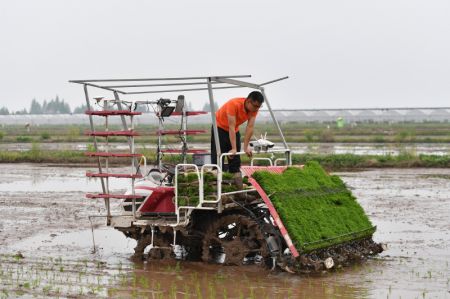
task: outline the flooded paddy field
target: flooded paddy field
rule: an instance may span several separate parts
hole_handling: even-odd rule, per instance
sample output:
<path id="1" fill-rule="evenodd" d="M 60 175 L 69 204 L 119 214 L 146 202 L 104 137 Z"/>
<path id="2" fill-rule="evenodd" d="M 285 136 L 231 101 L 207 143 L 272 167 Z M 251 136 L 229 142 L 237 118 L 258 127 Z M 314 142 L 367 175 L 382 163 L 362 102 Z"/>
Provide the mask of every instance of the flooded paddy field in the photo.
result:
<path id="1" fill-rule="evenodd" d="M 292 275 L 287 273 L 266 271 L 256 267 L 224 267 L 199 263 L 170 261 L 171 262 L 134 263 L 130 260 L 136 241 L 126 238 L 119 232 L 104 226 L 104 219 L 97 218 L 93 220 L 96 249 L 93 253 L 91 229 L 88 215 L 103 214 L 103 201 L 84 199 L 85 192 L 100 191 L 100 182 L 86 179 L 84 168 L 32 164 L 2 164 L 0 182 L 0 298 L 45 296 L 62 297 L 92 297 L 101 296 L 137 298 L 450 298 L 450 169 L 388 169 L 338 173 L 352 190 L 378 229 L 374 237 L 376 241 L 388 244 L 388 250 L 382 254 L 361 264 L 316 275 Z M 127 180 L 115 180 L 110 184 L 120 191 L 126 188 Z"/>
<path id="2" fill-rule="evenodd" d="M 411 153 L 417 155 L 450 155 L 450 143 L 399 143 L 352 143 L 348 142 L 344 143 L 334 142 L 322 143 L 318 143 L 290 143 L 290 147 L 293 153 L 300 154 L 312 153 L 313 154 L 343 154 L 366 155 L 398 155 L 404 153 Z M 43 142 L 39 144 L 39 148 L 43 150 L 65 150 L 86 151 L 88 148 L 87 143 L 67 142 L 59 142 L 49 143 Z M 32 143 L 0 143 L 0 151 L 29 151 L 33 145 Z M 119 150 L 128 150 L 128 145 L 121 143 L 109 143 L 110 149 Z M 193 148 L 202 149 L 210 149 L 210 143 L 189 143 Z M 145 144 L 145 147 L 141 144 L 135 144 L 138 149 L 156 150 L 156 145 L 152 144 Z"/>

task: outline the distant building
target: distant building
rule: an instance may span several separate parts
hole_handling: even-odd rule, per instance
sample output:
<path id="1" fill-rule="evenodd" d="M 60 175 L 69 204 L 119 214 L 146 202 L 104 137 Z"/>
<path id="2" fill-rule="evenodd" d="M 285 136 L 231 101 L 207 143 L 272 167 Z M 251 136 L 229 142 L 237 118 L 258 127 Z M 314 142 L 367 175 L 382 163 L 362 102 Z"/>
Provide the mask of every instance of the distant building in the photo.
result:
<path id="1" fill-rule="evenodd" d="M 415 110 L 407 110 L 404 115 L 404 121 L 411 122 L 422 122 L 427 121 L 428 117 L 428 116 L 424 111 L 417 109 L 413 109 Z"/>
<path id="2" fill-rule="evenodd" d="M 360 110 L 359 112 L 358 110 L 354 117 L 355 121 L 360 122 L 374 122 L 378 120 L 376 119 L 379 119 L 378 115 L 372 110 Z"/>
<path id="3" fill-rule="evenodd" d="M 428 121 L 449 122 L 450 120 L 450 114 L 449 110 L 443 109 L 434 109 L 436 110 L 432 110 L 429 115 Z"/>
<path id="4" fill-rule="evenodd" d="M 341 116 L 346 123 L 361 122 L 421 122 L 425 121 L 446 122 L 450 122 L 450 109 L 408 109 L 375 109 L 359 110 L 355 109 L 349 110 L 302 110 L 298 109 L 286 110 L 275 110 L 274 113 L 280 123 L 291 122 L 324 122 L 333 123 Z M 89 125 L 89 118 L 84 114 L 55 114 L 47 115 L 41 114 L 31 115 L 27 114 L 21 115 L 14 114 L 12 115 L 0 115 L 0 125 L 24 125 L 28 123 L 32 126 L 37 125 L 80 124 Z M 156 125 L 158 121 L 153 113 L 145 113 L 135 118 L 136 124 L 149 125 L 147 124 Z M 267 111 L 260 111 L 257 118 L 257 123 L 271 122 L 271 114 Z M 195 122 L 201 124 L 207 124 L 211 123 L 211 117 L 209 113 L 204 115 L 200 115 L 195 118 Z M 110 124 L 118 125 L 122 124 L 120 118 L 109 118 Z M 100 118 L 94 118 L 94 123 L 100 125 L 104 123 L 104 119 Z M 172 118 L 176 123 L 179 119 L 179 115 Z"/>

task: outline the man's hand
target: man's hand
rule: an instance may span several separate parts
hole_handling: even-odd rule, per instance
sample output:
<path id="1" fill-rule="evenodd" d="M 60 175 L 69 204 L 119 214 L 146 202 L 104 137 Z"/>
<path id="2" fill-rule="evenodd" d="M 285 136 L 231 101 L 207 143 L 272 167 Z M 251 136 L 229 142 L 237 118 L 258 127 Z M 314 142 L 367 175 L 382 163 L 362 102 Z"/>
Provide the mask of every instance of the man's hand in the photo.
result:
<path id="1" fill-rule="evenodd" d="M 252 155 L 252 150 L 250 146 L 247 146 L 244 151 L 245 151 L 246 155 L 250 158 L 251 158 L 253 154 Z"/>
<path id="2" fill-rule="evenodd" d="M 237 150 L 235 149 L 231 149 L 228 153 L 232 154 L 231 155 L 230 157 L 229 155 L 229 159 L 235 158 L 234 157 L 237 152 Z"/>

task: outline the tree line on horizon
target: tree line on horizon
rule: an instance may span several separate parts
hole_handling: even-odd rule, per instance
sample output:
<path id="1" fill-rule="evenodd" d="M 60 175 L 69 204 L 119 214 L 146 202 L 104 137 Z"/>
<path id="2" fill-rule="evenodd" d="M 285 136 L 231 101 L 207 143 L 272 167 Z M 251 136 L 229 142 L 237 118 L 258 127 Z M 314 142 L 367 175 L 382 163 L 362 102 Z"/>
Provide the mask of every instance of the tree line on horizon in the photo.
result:
<path id="1" fill-rule="evenodd" d="M 58 95 L 49 101 L 45 100 L 41 103 L 34 99 L 32 101 L 29 109 L 24 108 L 21 110 L 15 111 L 11 111 L 6 107 L 0 107 L 0 115 L 16 115 L 39 114 L 79 114 L 83 113 L 86 109 L 86 105 L 82 105 L 77 107 L 72 111 L 68 103 L 65 102 L 64 99 L 60 99 Z"/>

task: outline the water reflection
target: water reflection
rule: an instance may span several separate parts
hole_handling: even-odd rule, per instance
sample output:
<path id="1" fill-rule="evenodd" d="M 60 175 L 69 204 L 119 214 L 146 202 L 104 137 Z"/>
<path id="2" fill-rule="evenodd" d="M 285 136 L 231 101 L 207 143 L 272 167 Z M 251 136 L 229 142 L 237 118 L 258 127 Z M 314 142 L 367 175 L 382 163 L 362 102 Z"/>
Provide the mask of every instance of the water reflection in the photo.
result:
<path id="1" fill-rule="evenodd" d="M 334 278 L 340 273 L 328 273 L 317 276 L 294 276 L 287 273 L 265 271 L 255 266 L 242 267 L 220 266 L 188 262 L 181 263 L 171 262 L 153 262 L 138 265 L 130 279 L 134 287 L 132 296 L 123 289 L 124 285 L 109 289 L 109 295 L 123 297 L 130 297 L 135 296 L 140 297 L 173 298 L 366 298 L 368 293 L 366 286 L 360 286 L 339 282 Z"/>

